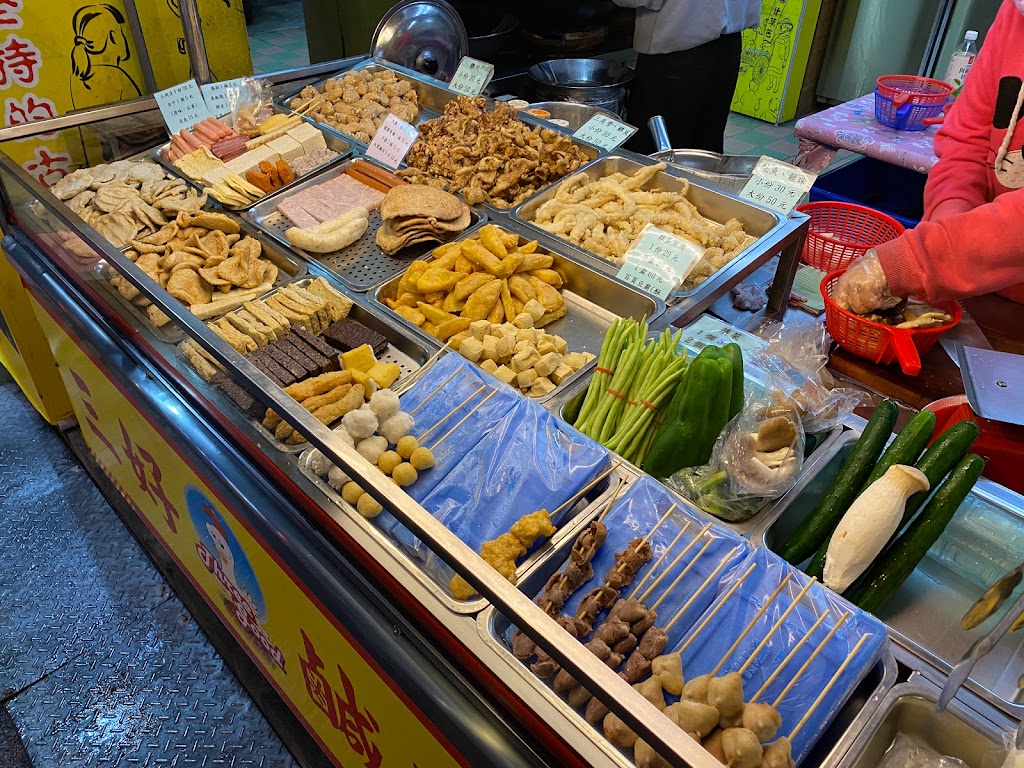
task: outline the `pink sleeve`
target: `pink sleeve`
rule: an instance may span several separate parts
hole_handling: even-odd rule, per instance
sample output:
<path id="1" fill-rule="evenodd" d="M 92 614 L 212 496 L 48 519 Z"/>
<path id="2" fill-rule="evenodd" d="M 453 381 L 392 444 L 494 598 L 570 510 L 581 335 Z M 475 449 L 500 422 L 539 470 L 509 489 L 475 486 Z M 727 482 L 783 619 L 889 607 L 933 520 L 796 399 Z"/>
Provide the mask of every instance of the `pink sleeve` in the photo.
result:
<path id="1" fill-rule="evenodd" d="M 923 294 L 933 301 L 985 294 L 1024 282 L 1024 227 L 1019 225 L 1024 218 L 1024 188 L 1002 194 L 993 201 L 966 212 L 951 214 L 937 221 L 925 221 L 899 238 L 876 248 L 892 294 L 901 296 Z"/>
<path id="2" fill-rule="evenodd" d="M 939 161 L 929 174 L 924 195 L 924 216 L 926 220 L 936 220 L 982 205 L 991 199 L 988 170 L 992 160 L 991 149 L 992 122 L 998 90 L 1001 61 L 1006 50 L 1013 50 L 1012 42 L 1008 40 L 1013 14 L 1018 13 L 1012 2 L 1003 4 L 962 89 L 935 137 L 934 148 Z"/>

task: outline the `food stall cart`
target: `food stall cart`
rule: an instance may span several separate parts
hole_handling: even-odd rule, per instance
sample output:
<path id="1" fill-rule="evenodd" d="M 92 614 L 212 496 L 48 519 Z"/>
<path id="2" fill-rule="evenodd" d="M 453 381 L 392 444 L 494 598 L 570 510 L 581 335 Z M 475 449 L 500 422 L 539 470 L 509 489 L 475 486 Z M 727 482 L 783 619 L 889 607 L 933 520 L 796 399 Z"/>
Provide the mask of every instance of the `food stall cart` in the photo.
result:
<path id="1" fill-rule="evenodd" d="M 259 205 L 239 213 L 210 204 L 149 150 L 125 165 L 110 164 L 50 192 L 0 154 L 5 255 L 25 282 L 93 459 L 130 505 L 155 558 L 185 577 L 180 587 L 204 603 L 334 765 L 633 765 L 633 752 L 612 742 L 632 733 L 676 766 L 711 767 L 718 763 L 628 681 L 640 683 L 662 649 L 686 649 L 687 676 L 739 672 L 774 704 L 800 765 L 835 765 L 857 759 L 866 726 L 935 691 L 967 635 L 937 647 L 900 620 L 885 625 L 784 563 L 770 551 L 771 538 L 715 520 L 562 421 L 562 405 L 600 371 L 587 361 L 547 394 L 529 399 L 443 347 L 428 311 L 398 313 L 404 261 L 364 286 L 365 254 L 341 250 L 322 258 L 299 251 Z M 781 217 L 657 167 L 650 158 L 593 148 L 580 167 L 590 184 L 642 174 L 648 184 L 681 196 L 711 222 L 735 216 L 749 237 L 726 265 L 661 302 L 618 279 L 607 258 L 544 226 L 553 181 L 512 210 L 478 202 L 454 242 L 497 270 L 475 242 L 551 265 L 565 316 L 547 327 L 576 352 L 598 354 L 605 330 L 627 317 L 655 334 L 693 320 L 737 282 L 783 253 L 772 306 L 787 296 L 807 220 Z M 353 448 L 308 401 L 352 384 L 330 390 L 296 389 L 273 372 L 312 362 L 335 322 L 370 340 L 400 399 L 395 405 L 415 416 L 418 450 L 429 442 L 432 455 L 409 484 Z M 658 649 L 623 647 L 642 671 L 619 675 L 539 606 L 549 589 L 570 580 L 601 595 L 642 589 L 665 615 Z M 238 306 L 213 317 L 169 282 L 153 275 L 189 254 L 199 256 L 211 278 L 227 281 L 210 251 L 219 242 L 228 250 L 244 238 L 250 251 L 239 263 L 272 278 L 246 305 L 251 317 L 283 315 L 311 351 L 271 364 L 256 353 L 289 335 L 243 317 Z M 986 664 L 954 705 L 957 722 L 991 740 L 1020 716 L 1013 695 Z M 543 508 L 559 529 L 515 563 L 516 587 L 477 554 L 483 540 L 497 534 L 537 539 L 516 526 Z M 136 193 L 109 191 L 110 183 L 173 198 L 174 222 L 136 222 L 121 249 L 101 212 Z M 809 457 L 800 488 L 755 518 L 768 529 L 801 499 L 820 492 L 861 424 L 853 422 L 847 436 L 827 441 Z M 87 130 L 113 117 L 158 125 L 154 102 L 142 100 L 0 133 L 0 141 L 71 126 Z M 523 661 L 523 643 L 566 675 L 590 707 L 609 710 L 596 728 Z M 356 137 L 317 123 L 315 129 L 348 142 L 347 155 L 273 198 L 278 203 L 346 173 L 365 153 Z M 299 86 L 360 64 L 349 60 L 274 77 L 284 111 Z M 385 69 L 420 94 L 457 99 L 443 84 L 376 60 L 367 76 Z M 977 494 L 1014 523 L 1020 500 L 981 484 Z M 647 608 L 626 634 L 643 643 L 657 617 Z M 894 650 L 914 675 L 898 689 Z M 587 545 L 602 517 L 608 542 Z M 369 234 L 358 247 L 387 262 Z M 176 247 L 158 239 L 189 229 Z M 1004 667 L 1017 651 L 1004 639 Z M 251 350 L 230 330 L 245 327 Z M 717 619 L 714 643 L 700 636 Z M 377 429 L 359 427 L 367 441 Z"/>

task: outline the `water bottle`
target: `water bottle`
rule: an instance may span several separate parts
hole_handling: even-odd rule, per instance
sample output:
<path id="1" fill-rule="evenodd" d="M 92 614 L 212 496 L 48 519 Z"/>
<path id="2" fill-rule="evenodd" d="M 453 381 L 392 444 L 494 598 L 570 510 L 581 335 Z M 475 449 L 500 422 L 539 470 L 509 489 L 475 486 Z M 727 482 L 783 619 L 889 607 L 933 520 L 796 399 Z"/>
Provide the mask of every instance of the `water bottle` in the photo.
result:
<path id="1" fill-rule="evenodd" d="M 945 76 L 943 80 L 954 87 L 954 96 L 959 94 L 968 73 L 973 64 L 978 52 L 976 44 L 978 36 L 977 31 L 970 30 L 965 33 L 964 40 L 954 52 L 951 57 Z"/>

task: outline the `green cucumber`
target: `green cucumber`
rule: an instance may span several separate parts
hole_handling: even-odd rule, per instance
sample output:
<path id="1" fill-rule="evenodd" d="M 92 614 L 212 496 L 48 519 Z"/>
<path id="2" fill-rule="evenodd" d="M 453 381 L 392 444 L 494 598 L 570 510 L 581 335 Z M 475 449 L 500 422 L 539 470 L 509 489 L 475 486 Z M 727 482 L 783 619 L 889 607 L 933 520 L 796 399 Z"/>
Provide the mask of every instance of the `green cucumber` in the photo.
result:
<path id="1" fill-rule="evenodd" d="M 865 480 L 882 451 L 895 423 L 898 409 L 894 402 L 886 400 L 878 406 L 842 467 L 838 477 L 829 490 L 820 500 L 801 525 L 782 545 L 777 553 L 791 564 L 797 565 L 813 554 L 831 534 L 859 492 Z"/>
<path id="2" fill-rule="evenodd" d="M 930 488 L 934 490 L 945 476 L 965 457 L 979 436 L 981 430 L 973 421 L 963 421 L 954 425 L 942 433 L 925 452 L 915 466 L 928 477 Z M 910 521 L 929 496 L 930 491 L 921 491 L 908 500 L 900 526 L 900 530 Z"/>
<path id="3" fill-rule="evenodd" d="M 918 458 L 931 436 L 936 422 L 935 413 L 928 411 L 920 411 L 901 431 L 886 448 L 856 495 L 858 497 L 872 484 L 882 477 L 890 467 L 897 464 L 912 465 Z M 825 559 L 831 536 L 831 530 L 827 538 L 823 541 L 805 570 L 808 576 L 822 579 Z M 930 486 L 934 487 L 930 478 Z"/>
<path id="4" fill-rule="evenodd" d="M 936 423 L 936 415 L 930 411 L 920 411 L 900 432 L 884 451 L 860 490 L 861 494 L 869 486 L 882 477 L 890 467 L 898 464 L 907 465 L 914 465 L 929 442 Z"/>
<path id="5" fill-rule="evenodd" d="M 985 464 L 981 457 L 971 454 L 962 459 L 941 484 L 929 502 L 905 532 L 872 564 L 859 585 L 848 595 L 849 599 L 864 610 L 876 613 L 910 575 L 942 533 L 981 475 Z"/>

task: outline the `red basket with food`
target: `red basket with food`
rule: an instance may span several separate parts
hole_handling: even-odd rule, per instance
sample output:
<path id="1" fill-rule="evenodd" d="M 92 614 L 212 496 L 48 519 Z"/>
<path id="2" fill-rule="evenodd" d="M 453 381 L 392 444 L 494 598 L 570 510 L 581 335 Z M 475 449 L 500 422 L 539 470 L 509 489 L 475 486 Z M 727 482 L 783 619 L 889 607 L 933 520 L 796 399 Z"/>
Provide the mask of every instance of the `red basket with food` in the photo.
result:
<path id="1" fill-rule="evenodd" d="M 811 266 L 826 272 L 844 269 L 853 261 L 875 246 L 894 239 L 906 230 L 897 220 L 879 211 L 857 204 L 825 201 L 808 203 L 799 206 L 795 209 L 810 216 L 809 229 L 802 254 L 802 260 Z"/>
<path id="2" fill-rule="evenodd" d="M 914 302 L 893 311 L 885 318 L 880 315 L 862 316 L 841 308 L 831 297 L 836 281 L 846 270 L 837 270 L 827 275 L 821 282 L 821 291 L 824 298 L 827 330 L 837 344 L 851 353 L 880 364 L 887 364 L 897 359 L 905 375 L 916 376 L 921 372 L 921 357 L 929 351 L 943 334 L 962 320 L 962 309 L 957 302 L 946 302 L 931 306 Z M 894 319 L 909 316 L 912 307 L 916 307 L 913 320 L 904 320 L 903 324 L 912 324 L 924 319 L 933 324 L 929 327 L 900 327 L 872 318 Z"/>

